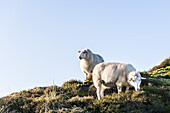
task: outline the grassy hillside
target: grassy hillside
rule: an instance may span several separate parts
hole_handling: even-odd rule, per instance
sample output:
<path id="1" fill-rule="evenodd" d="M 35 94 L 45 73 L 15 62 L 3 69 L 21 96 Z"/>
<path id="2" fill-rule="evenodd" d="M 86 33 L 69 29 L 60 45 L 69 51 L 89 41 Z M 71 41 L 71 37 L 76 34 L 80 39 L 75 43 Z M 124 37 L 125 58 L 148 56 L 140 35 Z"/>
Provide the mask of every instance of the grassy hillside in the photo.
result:
<path id="1" fill-rule="evenodd" d="M 152 72 L 158 69 L 163 68 L 167 68 L 165 67 L 170 66 L 170 57 L 166 59 L 160 64 L 161 65 L 155 66 L 150 70 L 148 71 L 151 72 Z"/>
<path id="2" fill-rule="evenodd" d="M 37 87 L 33 89 L 23 91 L 9 95 L 0 99 L 0 113 L 9 113 L 7 112 L 14 113 L 45 113 L 43 112 L 50 113 L 70 113 L 68 112 L 77 113 L 86 113 L 109 112 L 113 112 L 144 113 L 168 113 L 170 110 L 170 65 L 165 63 L 165 67 L 161 62 L 162 66 L 158 68 L 154 68 L 152 71 L 146 72 L 141 72 L 142 76 L 146 77 L 147 79 L 142 81 L 141 87 L 141 91 L 134 91 L 133 87 L 130 91 L 123 92 L 119 95 L 117 94 L 116 89 L 106 90 L 105 93 L 105 98 L 100 100 L 100 101 L 96 99 L 96 89 L 92 84 L 91 80 L 86 80 L 83 85 L 81 81 L 73 80 L 66 82 L 60 87 L 56 86 L 44 87 Z"/>

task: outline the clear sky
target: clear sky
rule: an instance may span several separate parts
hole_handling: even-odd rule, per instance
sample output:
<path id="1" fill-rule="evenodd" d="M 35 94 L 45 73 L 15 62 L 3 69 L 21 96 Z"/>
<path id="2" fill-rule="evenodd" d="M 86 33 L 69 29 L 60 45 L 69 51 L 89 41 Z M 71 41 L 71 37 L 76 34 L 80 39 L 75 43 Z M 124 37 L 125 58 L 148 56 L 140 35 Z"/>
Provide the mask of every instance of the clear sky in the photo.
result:
<path id="1" fill-rule="evenodd" d="M 93 52 L 98 53 L 103 57 L 105 61 L 109 61 L 130 63 L 140 71 L 148 70 L 170 56 L 170 0 L 91 0 L 1 0 L 0 3 L 0 97 L 16 92 L 42 86 L 48 86 L 53 85 L 53 80 L 56 85 L 62 85 L 66 80 L 75 79 L 83 81 L 86 78 L 80 69 L 78 55 L 78 51 L 85 48 L 90 48 Z"/>

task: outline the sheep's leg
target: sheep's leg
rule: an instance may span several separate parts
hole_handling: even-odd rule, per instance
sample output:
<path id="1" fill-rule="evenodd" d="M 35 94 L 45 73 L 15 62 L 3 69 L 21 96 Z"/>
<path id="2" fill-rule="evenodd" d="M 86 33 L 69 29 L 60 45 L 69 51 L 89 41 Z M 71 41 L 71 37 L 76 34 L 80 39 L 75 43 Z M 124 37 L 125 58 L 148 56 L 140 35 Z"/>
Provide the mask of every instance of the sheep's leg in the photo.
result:
<path id="1" fill-rule="evenodd" d="M 102 87 L 98 87 L 97 90 L 97 95 L 99 101 L 101 98 L 100 94 L 101 88 Z"/>
<path id="2" fill-rule="evenodd" d="M 92 78 L 92 73 L 89 73 L 88 79 L 89 77 L 89 79 Z"/>
<path id="3" fill-rule="evenodd" d="M 103 99 L 104 96 L 104 90 L 106 89 L 102 88 L 101 87 L 101 91 L 100 94 Z"/>
<path id="4" fill-rule="evenodd" d="M 118 95 L 122 90 L 122 86 L 121 85 L 117 85 Z"/>
<path id="5" fill-rule="evenodd" d="M 126 86 L 126 91 L 128 91 L 130 87 L 128 86 Z"/>
<path id="6" fill-rule="evenodd" d="M 83 71 L 86 77 L 86 81 L 87 80 L 88 74 L 86 71 Z"/>
<path id="7" fill-rule="evenodd" d="M 121 85 L 117 85 L 118 94 L 118 98 L 120 98 L 120 96 L 119 95 L 122 90 L 122 86 Z"/>

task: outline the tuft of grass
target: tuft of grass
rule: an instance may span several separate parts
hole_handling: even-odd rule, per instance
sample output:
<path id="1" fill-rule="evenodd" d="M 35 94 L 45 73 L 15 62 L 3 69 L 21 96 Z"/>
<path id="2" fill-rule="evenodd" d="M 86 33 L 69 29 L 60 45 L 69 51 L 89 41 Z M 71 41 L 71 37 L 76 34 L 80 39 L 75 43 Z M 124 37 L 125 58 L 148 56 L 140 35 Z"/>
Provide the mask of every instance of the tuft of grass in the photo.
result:
<path id="1" fill-rule="evenodd" d="M 94 98 L 89 96 L 85 97 L 87 96 L 83 97 L 75 96 L 77 97 L 73 97 L 68 100 L 68 102 L 69 104 L 78 106 L 83 108 L 84 107 L 85 107 L 87 103 L 90 104 L 94 99 Z"/>

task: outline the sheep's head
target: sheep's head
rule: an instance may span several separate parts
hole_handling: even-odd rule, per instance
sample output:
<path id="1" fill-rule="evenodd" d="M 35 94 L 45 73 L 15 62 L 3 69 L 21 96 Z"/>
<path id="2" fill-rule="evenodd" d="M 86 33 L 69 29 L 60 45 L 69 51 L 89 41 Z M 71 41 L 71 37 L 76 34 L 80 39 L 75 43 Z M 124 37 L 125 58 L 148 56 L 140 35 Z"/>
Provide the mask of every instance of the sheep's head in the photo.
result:
<path id="1" fill-rule="evenodd" d="M 134 87 L 136 91 L 139 90 L 140 90 L 140 86 L 142 78 L 143 79 L 147 79 L 142 77 L 141 77 L 140 73 L 135 71 L 133 71 L 129 73 L 128 77 L 128 81 L 130 85 Z"/>
<path id="2" fill-rule="evenodd" d="M 79 57 L 80 61 L 82 59 L 89 59 L 89 57 L 92 52 L 88 49 L 83 49 L 85 50 L 79 51 L 77 52 L 80 53 Z"/>

